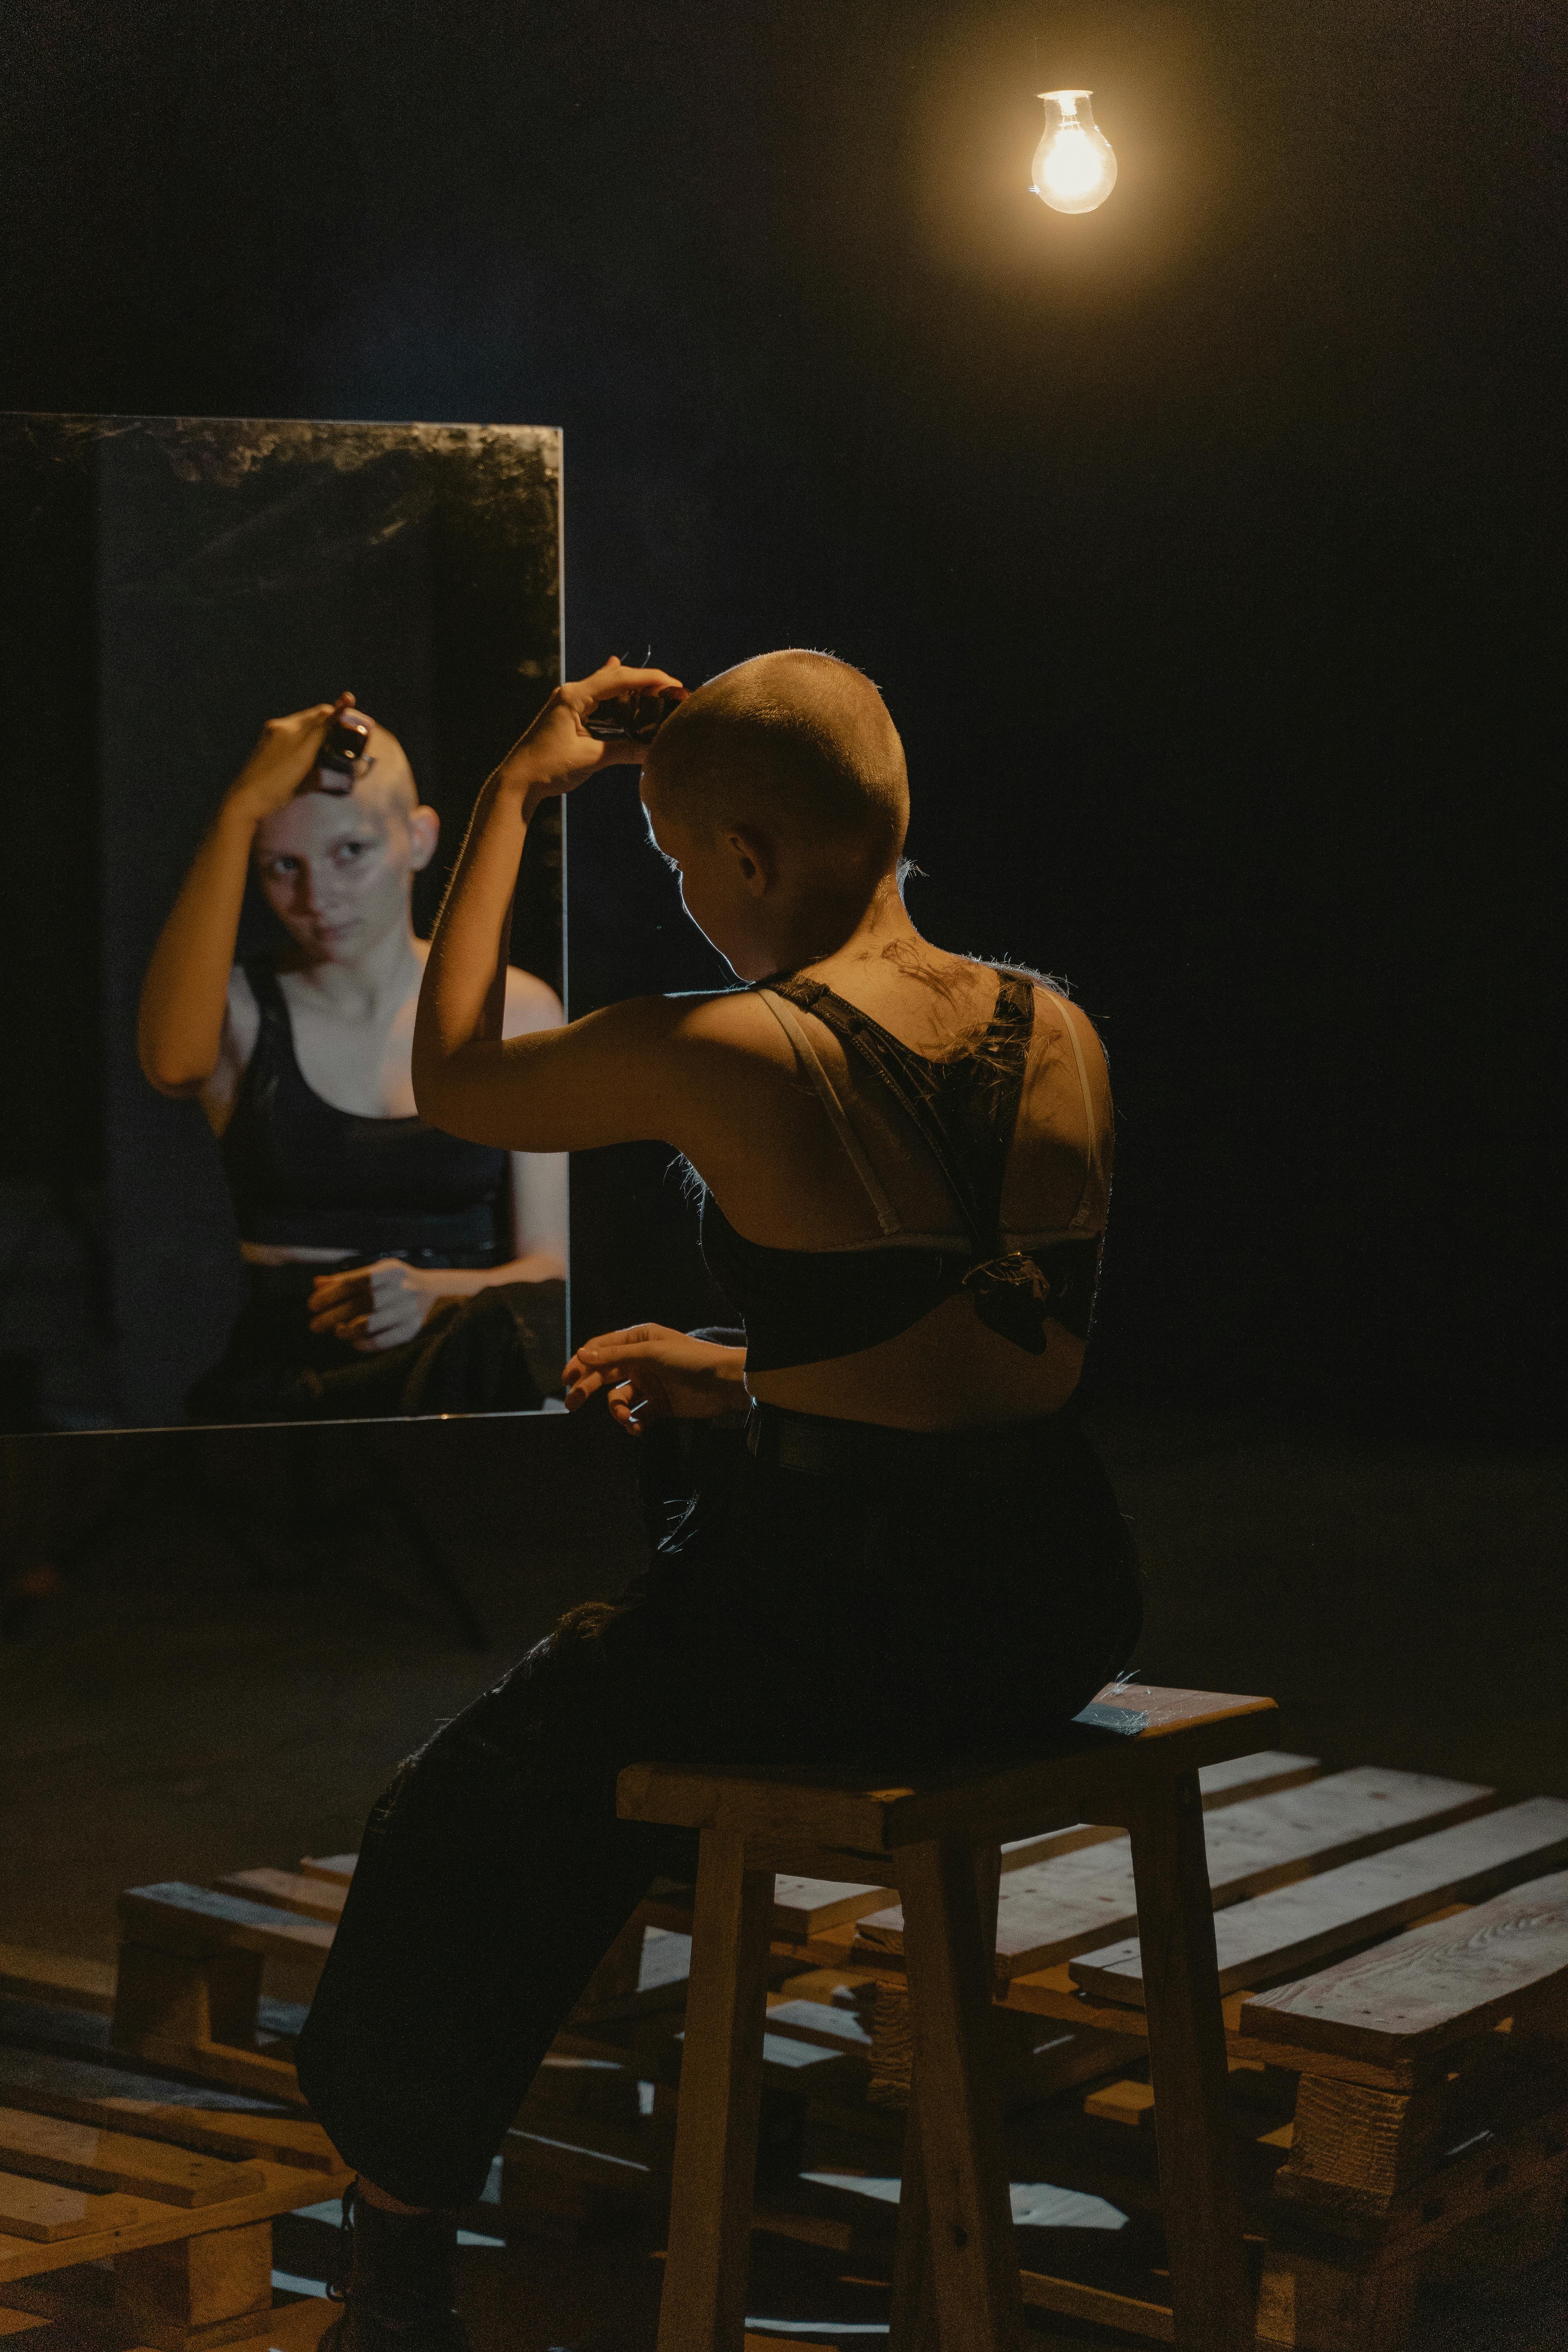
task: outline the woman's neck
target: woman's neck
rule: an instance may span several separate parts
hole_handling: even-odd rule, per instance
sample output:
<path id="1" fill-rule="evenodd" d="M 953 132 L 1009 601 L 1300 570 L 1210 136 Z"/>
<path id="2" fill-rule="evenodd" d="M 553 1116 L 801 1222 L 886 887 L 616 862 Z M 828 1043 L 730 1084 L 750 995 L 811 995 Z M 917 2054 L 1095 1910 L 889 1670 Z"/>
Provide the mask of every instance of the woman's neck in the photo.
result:
<path id="1" fill-rule="evenodd" d="M 831 961 L 838 964 L 897 959 L 901 953 L 920 952 L 926 945 L 907 913 L 894 875 L 889 874 L 857 918 L 844 929 L 842 920 L 818 915 L 793 927 L 781 943 L 784 950 L 775 967 L 778 971 L 796 971 Z"/>
<path id="2" fill-rule="evenodd" d="M 322 961 L 297 965 L 292 976 L 320 1000 L 323 1007 L 338 1017 L 357 1020 L 390 1018 L 418 988 L 426 950 L 406 923 L 369 944 L 353 961 Z"/>

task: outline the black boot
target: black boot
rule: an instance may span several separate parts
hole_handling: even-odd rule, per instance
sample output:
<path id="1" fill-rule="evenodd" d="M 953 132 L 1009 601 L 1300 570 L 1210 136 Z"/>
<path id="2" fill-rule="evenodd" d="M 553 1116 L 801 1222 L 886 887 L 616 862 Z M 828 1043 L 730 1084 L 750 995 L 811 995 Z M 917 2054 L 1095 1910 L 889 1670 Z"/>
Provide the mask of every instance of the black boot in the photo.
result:
<path id="1" fill-rule="evenodd" d="M 368 2203 L 352 2184 L 343 2198 L 342 2242 L 345 2274 L 328 2290 L 345 2308 L 320 2339 L 318 2352 L 470 2352 L 468 2337 L 455 2310 L 456 2225 L 451 2217 L 441 2213 L 402 2215 Z"/>

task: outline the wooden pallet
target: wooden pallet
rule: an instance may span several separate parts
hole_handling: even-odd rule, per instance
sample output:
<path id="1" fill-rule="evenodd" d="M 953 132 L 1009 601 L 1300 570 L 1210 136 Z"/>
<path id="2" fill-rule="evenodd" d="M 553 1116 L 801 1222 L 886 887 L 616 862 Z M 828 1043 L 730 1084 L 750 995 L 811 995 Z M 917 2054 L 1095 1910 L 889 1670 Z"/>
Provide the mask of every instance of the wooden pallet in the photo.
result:
<path id="1" fill-rule="evenodd" d="M 1417 2281 L 1442 2267 L 1542 2252 L 1568 2185 L 1568 2030 L 1560 2028 L 1568 1949 L 1550 1874 L 1568 1859 L 1568 1804 L 1542 1798 L 1504 1807 L 1486 1787 L 1371 1767 L 1322 1775 L 1311 1759 L 1265 1755 L 1204 1774 L 1208 1854 L 1242 2174 L 1261 2269 L 1259 2343 L 1394 2352 Z M 1140 2257 L 1118 2284 L 1026 2269 L 1026 2297 L 1040 2308 L 1159 2341 L 1170 2324 L 1160 2297 L 1152 2095 L 1146 2079 L 1141 1961 L 1126 1837 L 1081 1822 L 1004 1850 L 995 2011 L 1005 2098 L 1022 2176 L 1105 2197 L 1138 2220 Z M 805 2192 L 789 2157 L 790 2119 L 861 2137 L 871 2173 L 895 2174 L 909 2066 L 901 1916 L 885 1887 L 779 1877 L 765 2071 L 777 2129 L 773 2184 L 759 2200 L 758 2226 L 839 2255 L 890 2225 L 890 2212 Z M 503 2225 L 599 2229 L 657 2214 L 665 2189 L 680 2055 L 689 1892 L 666 1885 L 657 1890 L 606 1959 L 539 2076 L 504 2149 Z M 130 1891 L 112 2031 L 117 2048 L 229 2084 L 297 2101 L 288 2042 L 258 1997 L 267 1958 L 324 1956 L 355 1864 L 348 1853 L 234 1873 L 215 1889 L 174 1885 Z M 1397 2009 L 1415 1976 L 1428 1989 L 1419 2033 Z"/>
<path id="2" fill-rule="evenodd" d="M 350 2177 L 318 2126 L 258 2102 L 218 2105 L 203 2089 L 61 2058 L 31 2071 L 8 2063 L 0 2108 L 0 2334 L 19 2333 L 72 2312 L 69 2273 L 107 2261 L 112 2264 L 113 2301 L 109 2324 L 116 2341 L 158 2352 L 195 2352 L 256 2336 L 272 2311 L 272 2222 L 276 2217 L 342 2193 Z"/>
<path id="3" fill-rule="evenodd" d="M 1421 2279 L 1505 2269 L 1548 2252 L 1568 2193 L 1568 1878 L 1540 1874 L 1568 1857 L 1568 1804 L 1546 1798 L 1501 1808 L 1488 1790 L 1371 1770 L 1331 1776 L 1284 1797 L 1239 1796 L 1206 1825 L 1243 2187 L 1261 2262 L 1258 2342 L 1314 2352 L 1395 2352 Z M 1110 2068 L 1097 2083 L 1015 2119 L 1015 2176 L 1045 2177 L 1149 2220 L 1158 2213 L 1153 2095 L 1138 2061 L 1144 2043 L 1141 1969 L 1124 1857 L 1109 1840 L 1033 1870 L 998 1958 L 998 2014 L 1058 2025 L 1071 2036 L 1057 2063 Z M 870 2097 L 896 2108 L 908 2094 L 908 2008 L 896 1912 L 813 1939 L 812 1958 L 836 1948 L 871 1972 L 875 1987 Z M 1026 2299 L 1037 2307 L 1154 2340 L 1170 2340 L 1171 2318 L 1145 2252 L 1116 2286 L 1026 2272 Z"/>

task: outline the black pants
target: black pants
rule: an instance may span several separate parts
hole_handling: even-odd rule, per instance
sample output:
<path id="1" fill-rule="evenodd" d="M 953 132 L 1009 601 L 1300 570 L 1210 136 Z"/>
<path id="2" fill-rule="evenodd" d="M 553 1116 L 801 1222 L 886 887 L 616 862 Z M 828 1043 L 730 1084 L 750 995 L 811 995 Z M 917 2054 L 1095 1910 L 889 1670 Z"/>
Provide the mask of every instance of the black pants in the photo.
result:
<path id="1" fill-rule="evenodd" d="M 339 1930 L 298 2053 L 300 2086 L 346 2162 L 406 2203 L 451 2206 L 472 2200 L 539 2064 L 597 1963 L 658 1874 L 692 1875 L 696 1837 L 616 1819 L 616 1773 L 641 1759 L 910 1773 L 1027 1751 L 1075 1712 L 1127 1658 L 1142 1617 L 1132 1549 L 1104 1471 L 1072 1414 L 971 1436 L 918 1436 L 762 1409 L 742 1443 L 707 1448 L 696 1502 L 620 1601 L 574 1609 L 520 1664 L 403 1765 L 371 1815 Z"/>

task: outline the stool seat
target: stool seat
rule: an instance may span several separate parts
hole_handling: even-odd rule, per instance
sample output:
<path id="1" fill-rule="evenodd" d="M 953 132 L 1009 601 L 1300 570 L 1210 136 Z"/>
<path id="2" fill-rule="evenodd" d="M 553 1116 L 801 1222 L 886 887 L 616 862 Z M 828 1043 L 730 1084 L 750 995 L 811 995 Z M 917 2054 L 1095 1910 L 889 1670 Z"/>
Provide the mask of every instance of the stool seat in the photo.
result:
<path id="1" fill-rule="evenodd" d="M 647 1762 L 626 1767 L 617 1784 L 621 1817 L 700 1832 L 690 1975 L 658 2352 L 742 2352 L 774 1871 L 897 1885 L 902 1906 L 915 2054 L 907 2129 L 889 2352 L 1015 2352 L 1023 2336 L 1019 2269 L 992 2063 L 990 2021 L 1000 1844 L 1083 1820 L 1131 1832 L 1176 2345 L 1192 2352 L 1239 2352 L 1254 2339 L 1229 2116 L 1225 2047 L 1197 1771 L 1277 1745 L 1277 1709 L 1268 1698 L 1115 1684 L 1031 1759 L 911 1780 Z"/>
<path id="2" fill-rule="evenodd" d="M 1108 1688 L 1037 1755 L 1017 1764 L 937 1775 L 912 1785 L 879 1786 L 803 1769 L 759 1770 L 637 1762 L 619 1775 L 617 1810 L 622 1817 L 688 1828 L 737 1830 L 751 1837 L 882 1858 L 909 1844 L 956 1833 L 999 1843 L 1085 1818 L 1121 1824 L 1121 1811 L 1102 1810 L 1129 1804 L 1151 1777 L 1188 1771 L 1277 1745 L 1275 1701 L 1268 1698 L 1120 1684 Z"/>

